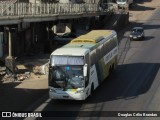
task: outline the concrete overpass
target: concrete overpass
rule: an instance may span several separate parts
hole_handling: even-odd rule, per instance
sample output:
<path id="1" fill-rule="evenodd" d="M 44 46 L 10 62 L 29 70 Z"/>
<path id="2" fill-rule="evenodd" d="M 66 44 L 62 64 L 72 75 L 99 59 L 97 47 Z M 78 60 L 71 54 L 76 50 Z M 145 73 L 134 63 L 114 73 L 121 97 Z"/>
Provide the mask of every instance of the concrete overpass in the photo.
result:
<path id="1" fill-rule="evenodd" d="M 70 3 L 66 4 L 60 3 L 28 3 L 22 2 L 20 3 L 1 3 L 0 6 L 0 25 L 19 24 L 17 23 L 28 22 L 33 22 L 50 21 L 66 19 L 71 19 L 76 18 L 87 17 L 96 16 L 105 15 L 114 11 L 115 10 L 115 6 L 111 4 L 107 4 L 106 3 L 105 8 L 100 7 L 99 8 L 97 4 L 91 4 L 93 3 L 87 4 L 76 4 Z"/>
<path id="2" fill-rule="evenodd" d="M 0 26 L 2 26 L 2 28 L 0 37 L 3 38 L 4 35 L 6 39 L 1 41 L 6 41 L 5 43 L 1 44 L 3 53 L 0 57 L 7 55 L 6 64 L 10 69 L 14 71 L 14 58 L 11 57 L 14 56 L 21 56 L 25 54 L 36 53 L 40 52 L 38 51 L 43 51 L 48 53 L 50 52 L 52 47 L 50 47 L 54 41 L 54 36 L 55 30 L 52 30 L 53 26 L 58 24 L 52 22 L 55 21 L 70 19 L 72 20 L 76 18 L 87 18 L 91 18 L 87 21 L 90 25 L 94 25 L 94 20 L 90 17 L 101 16 L 107 16 L 107 15 L 116 11 L 116 7 L 112 4 L 106 4 L 102 7 L 98 6 L 98 4 L 88 3 L 89 4 L 84 3 L 78 4 L 74 3 L 66 3 L 68 4 L 60 3 L 28 3 L 22 2 L 18 3 L 16 2 L 14 3 L 1 3 L 0 6 Z M 74 24 L 70 27 L 71 32 L 75 32 L 76 30 L 74 29 L 80 29 L 77 27 L 77 23 L 70 21 L 70 24 Z M 21 23 L 29 23 L 28 27 L 23 26 Z M 9 25 L 13 25 L 15 24 L 16 26 L 15 28 L 12 32 L 12 26 Z M 62 30 L 60 30 L 63 34 L 63 26 L 59 26 Z M 80 26 L 86 26 L 82 22 Z M 104 20 L 99 20 L 102 25 L 103 21 Z"/>

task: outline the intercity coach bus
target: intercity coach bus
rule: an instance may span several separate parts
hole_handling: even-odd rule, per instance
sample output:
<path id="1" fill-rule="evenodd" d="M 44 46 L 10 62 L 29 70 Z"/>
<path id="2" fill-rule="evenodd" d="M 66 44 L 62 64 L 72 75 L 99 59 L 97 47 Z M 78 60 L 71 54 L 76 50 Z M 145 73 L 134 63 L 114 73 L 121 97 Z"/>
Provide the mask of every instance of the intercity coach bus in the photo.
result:
<path id="1" fill-rule="evenodd" d="M 116 32 L 112 30 L 94 30 L 84 35 L 82 35 L 74 39 L 67 44 L 57 49 L 50 55 L 49 72 L 49 94 L 50 98 L 55 99 L 59 99 L 80 100 L 85 100 L 88 96 L 93 94 L 93 92 L 117 65 L 118 45 Z"/>

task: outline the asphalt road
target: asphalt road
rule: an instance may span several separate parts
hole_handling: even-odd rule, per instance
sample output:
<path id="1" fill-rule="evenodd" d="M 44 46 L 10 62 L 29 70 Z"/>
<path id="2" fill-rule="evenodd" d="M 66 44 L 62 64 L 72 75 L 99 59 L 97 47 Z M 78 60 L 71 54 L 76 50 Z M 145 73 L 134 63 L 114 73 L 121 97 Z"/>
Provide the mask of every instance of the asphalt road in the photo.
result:
<path id="1" fill-rule="evenodd" d="M 159 55 L 160 47 L 160 38 L 159 40 L 160 32 L 160 9 L 157 9 L 151 18 L 144 23 L 132 23 L 132 26 L 143 26 L 145 30 L 145 40 L 141 41 L 129 41 L 129 39 L 125 37 L 122 41 L 125 40 L 128 47 L 120 54 L 126 53 L 119 57 L 123 56 L 123 60 L 124 61 L 120 60 L 119 64 L 114 72 L 110 76 L 107 80 L 102 83 L 99 88 L 95 91 L 93 96 L 89 98 L 85 101 L 79 102 L 81 101 L 61 101 L 46 99 L 44 99 L 43 103 L 39 105 L 40 106 L 35 105 L 36 107 L 35 111 L 73 111 L 73 114 L 76 110 L 76 115 L 71 118 L 61 118 L 64 119 L 70 119 L 101 120 L 101 119 L 108 120 L 159 120 L 160 118 L 154 117 L 105 117 L 106 111 L 120 111 L 118 112 L 127 111 L 160 111 L 160 93 L 159 95 L 160 87 L 160 53 Z M 86 112 L 88 117 L 80 117 L 80 111 L 89 111 L 91 112 Z M 58 114 L 64 116 L 64 112 Z M 97 110 L 97 113 L 93 112 Z M 72 112 L 70 112 L 70 113 L 72 117 Z M 57 114 L 53 112 L 52 114 Z M 97 116 L 94 114 L 98 114 Z"/>

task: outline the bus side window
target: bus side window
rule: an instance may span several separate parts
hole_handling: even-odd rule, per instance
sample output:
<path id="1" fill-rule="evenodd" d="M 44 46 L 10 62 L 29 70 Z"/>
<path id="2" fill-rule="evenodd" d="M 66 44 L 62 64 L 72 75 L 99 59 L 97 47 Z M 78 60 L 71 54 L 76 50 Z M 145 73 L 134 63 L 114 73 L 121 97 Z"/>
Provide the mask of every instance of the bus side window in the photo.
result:
<path id="1" fill-rule="evenodd" d="M 96 51 L 97 50 L 93 50 L 90 54 L 90 62 L 91 66 L 95 64 L 97 60 Z"/>
<path id="2" fill-rule="evenodd" d="M 118 44 L 117 37 L 115 36 L 114 38 L 115 48 Z"/>
<path id="3" fill-rule="evenodd" d="M 117 45 L 117 41 L 116 37 L 113 37 L 109 44 L 109 51 L 110 51 L 116 47 Z"/>
<path id="4" fill-rule="evenodd" d="M 114 45 L 114 41 L 111 41 L 110 50 L 111 51 L 115 46 Z"/>
<path id="5" fill-rule="evenodd" d="M 104 45 L 102 44 L 100 50 L 101 58 L 105 55 L 103 54 L 104 52 Z"/>
<path id="6" fill-rule="evenodd" d="M 104 50 L 103 55 L 106 55 L 110 50 L 109 44 L 110 44 L 108 41 L 104 43 Z"/>
<path id="7" fill-rule="evenodd" d="M 100 45 L 96 50 L 97 59 L 100 60 L 103 56 L 103 45 Z"/>

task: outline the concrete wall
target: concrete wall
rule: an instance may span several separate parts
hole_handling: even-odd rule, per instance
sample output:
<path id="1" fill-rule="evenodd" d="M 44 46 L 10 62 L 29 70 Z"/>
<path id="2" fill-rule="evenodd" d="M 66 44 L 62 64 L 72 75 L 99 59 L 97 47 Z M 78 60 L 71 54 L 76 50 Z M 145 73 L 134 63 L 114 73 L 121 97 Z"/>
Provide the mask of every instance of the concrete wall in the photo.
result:
<path id="1" fill-rule="evenodd" d="M 83 3 L 85 1 L 83 0 L 59 0 L 59 3 Z"/>
<path id="2" fill-rule="evenodd" d="M 42 1 L 40 0 L 29 0 L 30 3 L 40 3 Z"/>
<path id="3" fill-rule="evenodd" d="M 101 0 L 59 0 L 59 3 L 97 3 Z"/>

